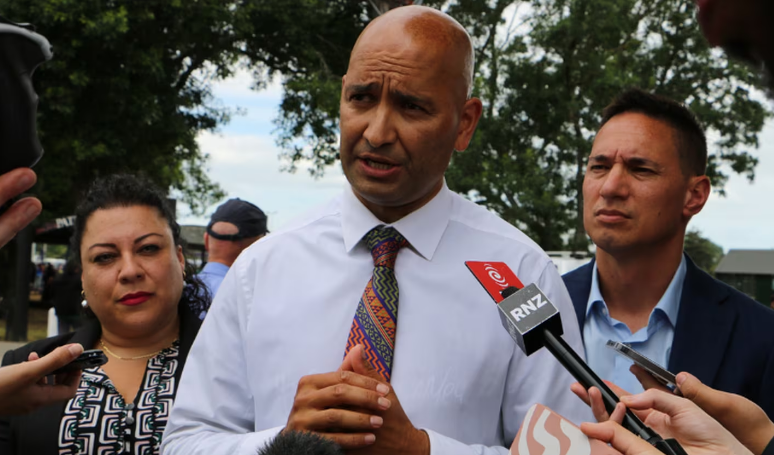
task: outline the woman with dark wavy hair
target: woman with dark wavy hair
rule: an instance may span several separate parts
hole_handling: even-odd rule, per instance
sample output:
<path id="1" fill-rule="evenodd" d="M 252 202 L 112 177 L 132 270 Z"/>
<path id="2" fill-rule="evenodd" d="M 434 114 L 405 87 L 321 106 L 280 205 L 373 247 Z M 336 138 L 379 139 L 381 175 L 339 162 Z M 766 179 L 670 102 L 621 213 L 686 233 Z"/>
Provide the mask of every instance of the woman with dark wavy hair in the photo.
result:
<path id="1" fill-rule="evenodd" d="M 115 175 L 96 181 L 76 211 L 76 219 L 71 251 L 82 268 L 82 282 L 88 317 L 86 323 L 75 332 L 31 343 L 5 355 L 3 365 L 18 363 L 43 355 L 62 345 L 79 342 L 86 349 L 101 349 L 110 360 L 103 366 L 84 370 L 76 396 L 67 402 L 42 408 L 28 415 L 0 420 L 0 454 L 157 454 L 187 355 L 201 323 L 199 315 L 208 308 L 210 297 L 184 259 L 179 227 L 164 195 L 149 182 L 130 175 Z"/>

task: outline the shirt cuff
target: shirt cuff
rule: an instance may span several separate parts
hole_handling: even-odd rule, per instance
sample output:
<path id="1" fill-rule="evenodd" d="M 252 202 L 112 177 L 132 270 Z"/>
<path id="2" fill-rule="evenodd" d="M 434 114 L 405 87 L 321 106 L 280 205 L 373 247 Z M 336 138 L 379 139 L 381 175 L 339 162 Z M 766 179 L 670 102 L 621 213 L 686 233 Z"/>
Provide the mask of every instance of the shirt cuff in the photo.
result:
<path id="1" fill-rule="evenodd" d="M 420 428 L 428 434 L 430 445 L 430 455 L 472 455 L 480 453 L 491 454 L 499 454 L 506 455 L 510 452 L 504 447 L 490 447 L 483 451 L 476 451 L 473 447 L 451 438 L 425 428 Z M 483 448 L 483 446 L 477 445 L 478 448 Z"/>
<path id="2" fill-rule="evenodd" d="M 281 426 L 248 434 L 246 436 L 238 447 L 235 455 L 257 455 L 258 450 L 263 448 L 268 444 L 286 427 Z"/>

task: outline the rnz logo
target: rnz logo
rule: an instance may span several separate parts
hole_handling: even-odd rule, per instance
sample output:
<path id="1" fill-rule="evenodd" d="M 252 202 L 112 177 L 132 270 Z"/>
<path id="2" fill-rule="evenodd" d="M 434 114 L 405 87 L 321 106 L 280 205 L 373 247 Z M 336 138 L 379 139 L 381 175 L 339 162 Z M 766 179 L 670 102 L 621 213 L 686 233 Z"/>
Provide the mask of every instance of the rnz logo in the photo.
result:
<path id="1" fill-rule="evenodd" d="M 530 298 L 527 302 L 520 305 L 512 310 L 511 314 L 516 322 L 519 322 L 523 319 L 527 317 L 532 313 L 537 311 L 537 309 L 542 307 L 546 305 L 547 302 L 542 293 L 537 293 L 534 297 Z"/>

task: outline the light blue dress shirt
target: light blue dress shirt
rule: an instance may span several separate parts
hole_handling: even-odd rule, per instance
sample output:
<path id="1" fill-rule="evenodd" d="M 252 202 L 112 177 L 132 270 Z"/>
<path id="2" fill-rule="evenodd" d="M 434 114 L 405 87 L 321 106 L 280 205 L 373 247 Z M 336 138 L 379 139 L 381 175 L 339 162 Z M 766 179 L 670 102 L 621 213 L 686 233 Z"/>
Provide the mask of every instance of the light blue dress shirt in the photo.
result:
<path id="1" fill-rule="evenodd" d="M 583 331 L 587 362 L 600 378 L 610 381 L 632 393 L 639 393 L 643 391 L 641 384 L 629 370 L 633 362 L 606 346 L 608 339 L 628 344 L 635 350 L 667 369 L 672 345 L 686 270 L 686 261 L 684 256 L 671 282 L 649 317 L 648 325 L 632 334 L 627 325 L 609 316 L 609 312 L 599 287 L 597 264 L 594 265 L 591 288 L 586 310 L 586 315 Z"/>
<path id="2" fill-rule="evenodd" d="M 215 262 L 208 262 L 197 276 L 202 280 L 209 290 L 211 298 L 214 298 L 221 284 L 229 269 L 229 267 L 223 264 Z"/>

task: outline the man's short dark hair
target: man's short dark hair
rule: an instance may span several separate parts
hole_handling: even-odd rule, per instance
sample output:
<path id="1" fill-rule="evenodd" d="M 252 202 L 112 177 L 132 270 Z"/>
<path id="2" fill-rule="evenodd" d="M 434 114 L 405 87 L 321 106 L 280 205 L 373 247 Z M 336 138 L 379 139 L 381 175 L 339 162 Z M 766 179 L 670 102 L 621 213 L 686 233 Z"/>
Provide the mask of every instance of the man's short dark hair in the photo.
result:
<path id="1" fill-rule="evenodd" d="M 706 138 L 702 126 L 694 114 L 684 105 L 664 96 L 656 95 L 637 88 L 631 88 L 620 93 L 603 111 L 603 118 L 599 129 L 615 116 L 626 113 L 639 113 L 668 124 L 674 131 L 675 144 L 678 151 L 683 174 L 687 176 L 694 176 L 705 175 L 707 166 L 707 147 Z"/>

